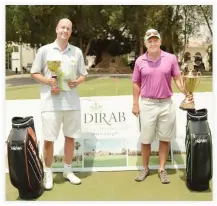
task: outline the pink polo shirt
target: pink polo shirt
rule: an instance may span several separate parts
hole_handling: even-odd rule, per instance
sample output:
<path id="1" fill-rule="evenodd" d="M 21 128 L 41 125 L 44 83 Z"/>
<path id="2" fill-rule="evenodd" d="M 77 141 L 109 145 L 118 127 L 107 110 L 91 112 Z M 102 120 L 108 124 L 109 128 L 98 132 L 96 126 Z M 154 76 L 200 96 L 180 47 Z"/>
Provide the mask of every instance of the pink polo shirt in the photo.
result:
<path id="1" fill-rule="evenodd" d="M 161 50 L 161 55 L 159 59 L 155 62 L 153 62 L 147 58 L 147 53 L 137 58 L 135 65 L 133 74 L 132 79 L 133 83 L 141 83 L 141 85 L 140 96 L 146 98 L 160 99 L 164 98 L 168 98 L 172 96 L 171 79 L 176 76 L 180 75 L 180 71 L 177 59 L 175 55 L 165 52 Z"/>

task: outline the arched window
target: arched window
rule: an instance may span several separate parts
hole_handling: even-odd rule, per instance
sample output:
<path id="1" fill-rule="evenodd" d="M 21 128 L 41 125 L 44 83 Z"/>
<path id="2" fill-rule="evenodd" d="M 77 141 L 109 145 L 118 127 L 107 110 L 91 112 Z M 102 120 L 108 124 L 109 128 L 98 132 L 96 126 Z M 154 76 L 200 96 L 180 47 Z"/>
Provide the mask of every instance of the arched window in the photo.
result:
<path id="1" fill-rule="evenodd" d="M 185 63 L 190 60 L 191 60 L 191 54 L 188 52 L 187 51 L 184 55 L 184 63 Z"/>
<path id="2" fill-rule="evenodd" d="M 195 68 L 198 72 L 199 71 L 205 70 L 205 66 L 203 62 L 202 56 L 200 52 L 196 52 L 194 56 L 194 60 Z"/>
<path id="3" fill-rule="evenodd" d="M 195 62 L 200 61 L 202 61 L 202 56 L 200 52 L 196 52 L 194 56 Z"/>

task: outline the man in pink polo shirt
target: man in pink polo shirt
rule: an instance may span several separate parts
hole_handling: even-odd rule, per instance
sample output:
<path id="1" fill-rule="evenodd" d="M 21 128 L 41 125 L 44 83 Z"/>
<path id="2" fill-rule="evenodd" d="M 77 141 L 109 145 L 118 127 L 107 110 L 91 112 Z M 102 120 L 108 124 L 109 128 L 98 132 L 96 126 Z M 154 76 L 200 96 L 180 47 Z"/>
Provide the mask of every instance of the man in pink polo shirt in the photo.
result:
<path id="1" fill-rule="evenodd" d="M 153 29 L 149 29 L 145 35 L 144 42 L 148 52 L 137 58 L 135 65 L 132 79 L 133 83 L 133 107 L 132 111 L 135 116 L 140 116 L 141 124 L 141 133 L 140 137 L 143 168 L 135 178 L 136 181 L 142 181 L 149 175 L 149 169 L 148 165 L 151 152 L 151 144 L 155 139 L 159 139 L 159 151 L 160 167 L 158 172 L 161 182 L 165 184 L 170 182 L 166 171 L 165 170 L 165 165 L 167 158 L 169 149 L 169 145 L 175 126 L 176 115 L 175 106 L 171 99 L 172 93 L 171 83 L 172 77 L 175 81 L 176 85 L 181 92 L 185 95 L 186 93 L 182 87 L 180 71 L 176 56 L 172 54 L 165 52 L 160 49 L 161 41 L 161 37 L 157 30 Z M 141 101 L 139 104 L 139 96 L 141 96 Z"/>

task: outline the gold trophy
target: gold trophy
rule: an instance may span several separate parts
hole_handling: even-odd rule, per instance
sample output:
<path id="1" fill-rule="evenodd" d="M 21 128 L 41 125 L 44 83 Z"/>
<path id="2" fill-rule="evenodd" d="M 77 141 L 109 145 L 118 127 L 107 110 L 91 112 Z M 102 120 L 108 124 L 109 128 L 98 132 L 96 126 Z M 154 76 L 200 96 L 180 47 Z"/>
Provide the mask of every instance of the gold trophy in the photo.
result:
<path id="1" fill-rule="evenodd" d="M 53 78 L 57 79 L 59 75 L 60 71 L 61 63 L 61 61 L 47 61 L 47 66 L 49 71 L 50 70 L 52 73 L 52 78 Z M 59 90 L 58 85 L 57 87 L 53 87 L 51 91 L 51 92 L 55 90 Z"/>
<path id="2" fill-rule="evenodd" d="M 60 70 L 61 62 L 62 61 L 47 61 L 47 64 L 48 68 L 52 73 L 52 77 L 55 76 L 56 78 Z"/>
<path id="3" fill-rule="evenodd" d="M 180 109 L 185 110 L 195 110 L 195 105 L 194 100 L 193 93 L 200 82 L 201 74 L 202 76 L 201 72 L 197 72 L 194 70 L 194 66 L 193 62 L 189 62 L 188 65 L 188 73 L 187 71 L 186 75 L 184 71 L 181 72 L 181 82 L 182 86 L 185 90 L 187 93 L 186 97 L 185 98 L 181 104 L 180 107 Z"/>

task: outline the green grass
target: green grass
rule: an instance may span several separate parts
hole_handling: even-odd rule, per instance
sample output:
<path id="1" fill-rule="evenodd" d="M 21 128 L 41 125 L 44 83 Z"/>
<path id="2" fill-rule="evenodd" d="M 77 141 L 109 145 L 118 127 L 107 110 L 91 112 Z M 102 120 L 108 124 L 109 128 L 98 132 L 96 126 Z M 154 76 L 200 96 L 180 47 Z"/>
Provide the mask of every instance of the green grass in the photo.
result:
<path id="1" fill-rule="evenodd" d="M 166 185 L 161 184 L 157 174 L 157 170 L 151 170 L 150 176 L 148 176 L 144 182 L 135 182 L 134 179 L 138 172 L 138 171 L 105 172 L 79 173 L 77 175 L 82 181 L 82 185 L 73 185 L 71 184 L 63 178 L 62 173 L 54 173 L 54 186 L 53 190 L 45 192 L 42 196 L 38 198 L 38 201 L 212 201 L 212 181 L 210 185 L 211 190 L 200 192 L 189 191 L 185 184 L 185 170 L 172 170 L 168 170 L 171 183 Z M 19 200 L 17 189 L 12 186 L 9 179 L 9 175 L 6 175 L 6 200 L 8 201 Z"/>
<path id="2" fill-rule="evenodd" d="M 10 100 L 23 99 L 36 99 L 40 98 L 40 86 L 38 85 L 32 85 L 28 86 L 24 86 L 20 87 L 21 86 L 15 87 L 8 87 L 6 90 L 6 100 Z"/>
<path id="3" fill-rule="evenodd" d="M 111 156 L 102 156 L 88 157 L 84 157 L 84 167 L 116 167 L 127 166 L 127 164 L 126 155 L 113 155 Z"/>
<path id="4" fill-rule="evenodd" d="M 99 96 L 105 96 L 126 95 L 132 95 L 132 86 L 131 79 L 129 78 L 119 78 L 119 79 L 116 85 L 113 78 L 100 78 L 98 79 L 93 79 L 86 81 L 79 86 L 78 89 L 80 97 Z M 6 90 L 6 99 L 8 100 L 23 99 L 39 99 L 40 97 L 40 86 L 38 85 L 29 85 L 31 86 L 8 87 Z M 200 83 L 195 91 L 196 92 L 211 92 L 212 90 L 212 78 L 202 78 Z M 179 92 L 173 82 L 172 84 L 172 88 L 175 93 Z"/>

